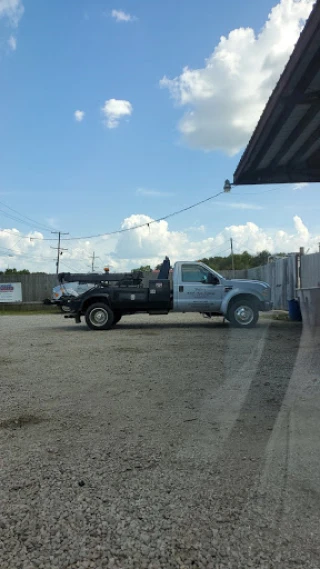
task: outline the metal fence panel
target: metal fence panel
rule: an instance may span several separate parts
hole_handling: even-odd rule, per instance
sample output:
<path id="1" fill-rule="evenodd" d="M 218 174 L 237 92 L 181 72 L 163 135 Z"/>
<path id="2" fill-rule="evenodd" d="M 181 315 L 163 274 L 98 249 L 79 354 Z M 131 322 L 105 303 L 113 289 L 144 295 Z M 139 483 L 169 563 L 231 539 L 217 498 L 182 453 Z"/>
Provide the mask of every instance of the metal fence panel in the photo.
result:
<path id="1" fill-rule="evenodd" d="M 301 288 L 307 288 L 320 287 L 320 253 L 316 253 L 314 254 L 304 255 L 301 257 L 300 272 L 301 284 Z"/>
<path id="2" fill-rule="evenodd" d="M 275 260 L 267 265 L 250 269 L 238 270 L 234 271 L 234 277 L 240 279 L 248 279 L 265 281 L 270 284 L 272 293 L 272 299 L 275 309 L 288 310 L 288 301 L 296 297 L 297 279 L 297 255 L 293 254 L 285 258 Z M 57 278 L 55 274 L 34 273 L 29 275 L 0 275 L 1 282 L 22 282 L 22 297 L 24 302 L 42 301 L 46 298 L 51 297 L 52 288 L 57 285 Z M 301 258 L 301 287 L 304 288 L 320 286 L 320 253 L 312 255 L 306 255 Z M 221 271 L 225 278 L 233 278 L 233 273 L 230 269 L 229 271 Z"/>
<path id="3" fill-rule="evenodd" d="M 288 301 L 296 297 L 297 279 L 297 256 L 293 254 L 281 259 L 278 259 L 266 265 L 242 271 L 235 271 L 235 278 L 245 278 L 253 280 L 258 280 L 266 282 L 271 285 L 271 296 L 274 308 L 277 309 L 288 310 Z M 224 271 L 222 274 L 228 278 L 232 278 L 232 273 L 231 270 L 227 276 Z"/>

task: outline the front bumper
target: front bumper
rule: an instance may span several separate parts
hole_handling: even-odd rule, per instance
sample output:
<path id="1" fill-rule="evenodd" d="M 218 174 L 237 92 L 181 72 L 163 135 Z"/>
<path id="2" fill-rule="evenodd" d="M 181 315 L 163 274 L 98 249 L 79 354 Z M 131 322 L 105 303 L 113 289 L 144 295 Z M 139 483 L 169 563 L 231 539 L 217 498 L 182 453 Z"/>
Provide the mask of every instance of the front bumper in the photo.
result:
<path id="1" fill-rule="evenodd" d="M 79 303 L 75 299 L 74 297 L 62 296 L 59 300 L 59 304 L 61 304 L 70 308 L 71 312 L 77 312 Z"/>
<path id="2" fill-rule="evenodd" d="M 269 301 L 262 301 L 260 305 L 260 311 L 271 311 L 273 308 L 273 302 Z"/>
<path id="3" fill-rule="evenodd" d="M 74 318 L 77 323 L 80 323 L 81 321 L 80 317 L 81 313 L 81 304 L 78 300 L 73 297 L 68 298 L 64 297 L 62 300 L 64 307 L 68 307 L 69 311 L 66 315 L 65 313 L 65 318 Z"/>

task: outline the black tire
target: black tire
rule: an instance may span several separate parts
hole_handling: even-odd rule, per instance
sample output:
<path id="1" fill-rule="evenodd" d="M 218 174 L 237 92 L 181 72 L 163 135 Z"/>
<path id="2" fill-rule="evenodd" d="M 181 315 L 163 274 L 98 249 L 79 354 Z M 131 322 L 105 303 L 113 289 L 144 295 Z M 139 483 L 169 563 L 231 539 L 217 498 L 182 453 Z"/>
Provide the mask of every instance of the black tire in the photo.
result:
<path id="1" fill-rule="evenodd" d="M 114 313 L 113 322 L 113 326 L 117 324 L 121 319 L 122 318 L 122 314 L 118 313 Z"/>
<path id="2" fill-rule="evenodd" d="M 234 300 L 231 304 L 228 310 L 227 318 L 230 322 L 231 326 L 239 328 L 251 328 L 255 327 L 258 321 L 259 317 L 259 312 L 257 304 L 254 300 L 243 298 L 245 299 Z"/>
<path id="3" fill-rule="evenodd" d="M 106 303 L 100 302 L 99 303 L 95 303 L 89 306 L 86 312 L 85 316 L 86 322 L 89 328 L 96 331 L 103 330 L 107 330 L 111 328 L 113 324 L 114 320 L 114 315 L 112 311 Z"/>

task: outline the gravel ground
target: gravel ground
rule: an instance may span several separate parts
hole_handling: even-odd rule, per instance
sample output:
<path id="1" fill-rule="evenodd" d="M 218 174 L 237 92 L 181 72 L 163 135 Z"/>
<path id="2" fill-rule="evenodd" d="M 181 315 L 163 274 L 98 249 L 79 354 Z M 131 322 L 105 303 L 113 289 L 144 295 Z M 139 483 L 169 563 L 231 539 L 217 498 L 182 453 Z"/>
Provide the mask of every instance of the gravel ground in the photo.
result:
<path id="1" fill-rule="evenodd" d="M 30 316 L 1 316 L 0 347 L 1 400 L 0 405 L 0 569 L 133 569 L 250 569 L 320 568 L 319 508 L 320 504 L 320 456 L 318 440 L 320 421 L 320 334 L 303 330 L 300 324 L 262 319 L 255 330 L 233 330 L 218 320 L 207 321 L 196 315 L 158 317 L 138 316 L 124 318 L 111 332 L 93 332 L 58 315 L 34 315 Z"/>

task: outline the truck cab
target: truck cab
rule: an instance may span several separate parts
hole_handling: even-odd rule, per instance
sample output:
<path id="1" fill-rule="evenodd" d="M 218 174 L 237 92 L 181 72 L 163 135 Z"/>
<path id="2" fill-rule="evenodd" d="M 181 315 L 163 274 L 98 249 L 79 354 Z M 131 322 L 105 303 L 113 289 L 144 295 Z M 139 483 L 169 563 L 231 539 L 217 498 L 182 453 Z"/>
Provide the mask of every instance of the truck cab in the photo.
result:
<path id="1" fill-rule="evenodd" d="M 183 262 L 177 262 L 174 267 L 173 278 L 173 310 L 181 312 L 199 312 L 208 315 L 224 315 L 228 319 L 228 309 L 230 313 L 230 305 L 235 299 L 249 302 L 256 307 L 258 311 L 271 310 L 271 290 L 269 285 L 261 281 L 231 279 L 227 279 L 203 263 L 199 262 L 194 262 L 187 261 Z M 244 318 L 243 310 L 242 314 Z"/>

